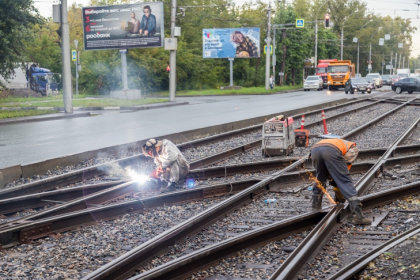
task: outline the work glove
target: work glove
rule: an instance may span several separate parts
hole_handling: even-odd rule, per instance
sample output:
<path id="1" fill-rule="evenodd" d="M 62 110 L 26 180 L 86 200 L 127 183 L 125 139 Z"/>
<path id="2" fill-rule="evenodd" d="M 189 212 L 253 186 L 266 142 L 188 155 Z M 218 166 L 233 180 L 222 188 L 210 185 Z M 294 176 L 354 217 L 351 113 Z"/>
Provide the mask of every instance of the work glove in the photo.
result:
<path id="1" fill-rule="evenodd" d="M 158 170 L 154 170 L 149 176 L 150 178 L 159 179 L 160 179 L 160 174 L 159 176 Z"/>

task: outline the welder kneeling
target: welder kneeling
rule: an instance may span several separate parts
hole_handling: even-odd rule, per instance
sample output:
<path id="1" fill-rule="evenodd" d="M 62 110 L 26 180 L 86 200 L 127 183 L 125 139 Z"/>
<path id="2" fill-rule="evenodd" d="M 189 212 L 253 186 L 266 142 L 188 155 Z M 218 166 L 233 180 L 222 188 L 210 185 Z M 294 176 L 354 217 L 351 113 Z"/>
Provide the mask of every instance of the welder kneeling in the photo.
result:
<path id="1" fill-rule="evenodd" d="M 328 178 L 336 195 L 335 202 L 343 203 L 345 198 L 348 202 L 352 213 L 351 223 L 356 224 L 371 224 L 371 220 L 365 217 L 362 212 L 362 205 L 357 195 L 357 192 L 352 182 L 349 171 L 356 159 L 358 154 L 358 149 L 354 142 L 347 141 L 340 139 L 325 139 L 315 144 L 312 148 L 310 157 L 312 158 L 313 165 L 316 170 L 316 177 L 318 182 L 315 185 L 313 189 L 312 202 L 312 209 L 315 210 L 321 209 L 323 192 L 326 190 L 325 185 Z"/>
<path id="2" fill-rule="evenodd" d="M 178 148 L 169 140 L 164 139 L 159 141 L 155 139 L 149 139 L 142 147 L 143 154 L 150 157 L 154 158 L 154 161 L 157 166 L 156 170 L 153 171 L 150 177 L 162 180 L 167 181 L 167 186 L 161 189 L 161 192 L 166 192 L 171 191 L 175 189 L 175 183 L 179 181 L 179 179 L 185 176 L 189 171 L 189 164 Z"/>

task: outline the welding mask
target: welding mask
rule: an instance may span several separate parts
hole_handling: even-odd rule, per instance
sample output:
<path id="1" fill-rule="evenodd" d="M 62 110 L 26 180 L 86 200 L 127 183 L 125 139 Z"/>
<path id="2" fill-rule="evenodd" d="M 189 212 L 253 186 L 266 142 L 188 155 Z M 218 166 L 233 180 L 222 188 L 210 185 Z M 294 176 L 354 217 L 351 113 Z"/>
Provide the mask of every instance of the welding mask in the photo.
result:
<path id="1" fill-rule="evenodd" d="M 150 157 L 154 158 L 158 156 L 156 149 L 157 146 L 161 146 L 162 145 L 162 141 L 158 141 L 155 139 L 149 139 L 142 147 L 142 151 L 144 155 Z"/>

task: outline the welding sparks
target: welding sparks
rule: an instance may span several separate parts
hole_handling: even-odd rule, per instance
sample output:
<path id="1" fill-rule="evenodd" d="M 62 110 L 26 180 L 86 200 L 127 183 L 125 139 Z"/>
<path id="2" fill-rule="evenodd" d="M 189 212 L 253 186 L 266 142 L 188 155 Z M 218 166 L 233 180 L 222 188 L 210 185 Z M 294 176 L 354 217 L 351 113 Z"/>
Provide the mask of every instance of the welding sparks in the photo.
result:
<path id="1" fill-rule="evenodd" d="M 135 170 L 130 169 L 128 171 L 127 169 L 127 174 L 131 177 L 133 181 L 135 181 L 140 184 L 144 184 L 145 182 L 149 181 L 149 176 L 143 174 L 139 174 L 134 171 Z"/>
<path id="2" fill-rule="evenodd" d="M 336 204 L 335 200 L 333 199 L 323 186 L 319 180 L 315 179 L 317 178 L 313 176 L 311 172 L 308 172 L 309 176 L 310 177 L 308 178 L 316 183 L 318 188 L 326 195 L 328 199 L 332 204 Z"/>

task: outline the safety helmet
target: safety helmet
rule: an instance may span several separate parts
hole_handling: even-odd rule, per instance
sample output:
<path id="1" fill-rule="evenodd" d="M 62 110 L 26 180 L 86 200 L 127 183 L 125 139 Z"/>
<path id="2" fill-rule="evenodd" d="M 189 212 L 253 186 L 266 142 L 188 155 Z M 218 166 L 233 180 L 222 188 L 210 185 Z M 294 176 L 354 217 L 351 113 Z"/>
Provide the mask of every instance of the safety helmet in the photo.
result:
<path id="1" fill-rule="evenodd" d="M 153 139 L 149 139 L 142 147 L 142 151 L 145 156 L 153 157 L 157 157 L 157 154 L 156 147 L 158 147 L 162 145 L 162 141 L 156 141 L 158 140 L 151 138 Z M 149 154 L 150 150 L 152 155 Z"/>

